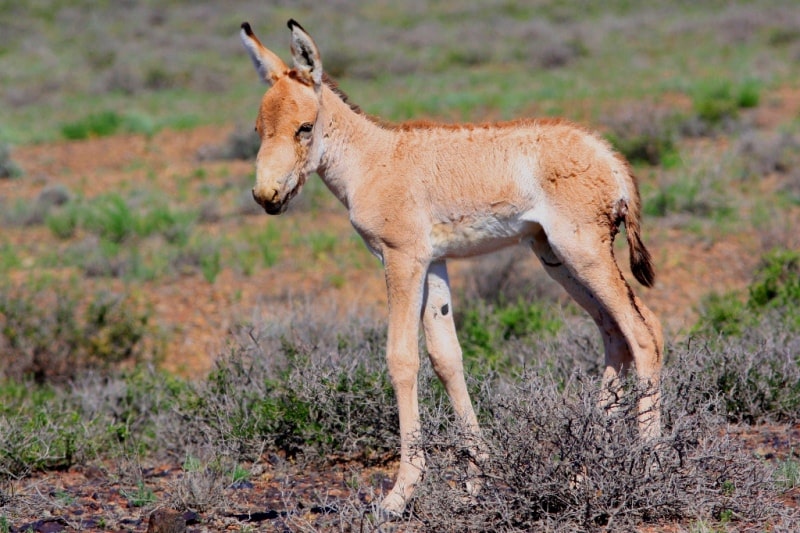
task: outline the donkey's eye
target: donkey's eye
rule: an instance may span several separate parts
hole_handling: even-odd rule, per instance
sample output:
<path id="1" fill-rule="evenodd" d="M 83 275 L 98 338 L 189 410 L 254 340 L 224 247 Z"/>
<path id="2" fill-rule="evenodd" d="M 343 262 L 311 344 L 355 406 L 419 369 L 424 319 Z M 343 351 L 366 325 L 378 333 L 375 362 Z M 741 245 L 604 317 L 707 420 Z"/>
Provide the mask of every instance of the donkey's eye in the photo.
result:
<path id="1" fill-rule="evenodd" d="M 314 124 L 306 122 L 308 123 L 304 123 L 298 128 L 297 132 L 297 136 L 307 136 L 313 129 L 313 125 Z"/>

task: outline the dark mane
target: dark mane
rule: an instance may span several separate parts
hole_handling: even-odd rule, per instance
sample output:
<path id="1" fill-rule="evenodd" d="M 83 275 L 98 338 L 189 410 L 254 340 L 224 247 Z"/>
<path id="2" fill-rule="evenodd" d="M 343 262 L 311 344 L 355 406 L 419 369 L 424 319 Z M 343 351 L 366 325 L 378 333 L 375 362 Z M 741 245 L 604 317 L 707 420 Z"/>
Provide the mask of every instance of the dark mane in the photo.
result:
<path id="1" fill-rule="evenodd" d="M 331 78 L 328 74 L 323 72 L 323 83 L 328 87 L 346 104 L 355 112 L 363 115 L 364 113 L 360 107 L 350 101 L 348 96 L 340 89 L 336 81 Z"/>

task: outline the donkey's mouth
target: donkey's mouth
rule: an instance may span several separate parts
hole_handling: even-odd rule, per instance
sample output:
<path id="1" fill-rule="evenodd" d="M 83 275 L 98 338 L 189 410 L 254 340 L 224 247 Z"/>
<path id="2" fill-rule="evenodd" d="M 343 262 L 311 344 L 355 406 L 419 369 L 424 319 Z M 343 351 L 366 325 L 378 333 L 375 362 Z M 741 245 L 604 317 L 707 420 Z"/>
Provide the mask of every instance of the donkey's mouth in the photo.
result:
<path id="1" fill-rule="evenodd" d="M 270 215 L 277 215 L 281 214 L 287 209 L 287 205 L 284 201 L 280 203 L 266 203 L 262 205 L 266 213 Z"/>
<path id="2" fill-rule="evenodd" d="M 253 195 L 254 199 L 258 204 L 262 206 L 266 213 L 270 215 L 278 215 L 284 213 L 288 208 L 290 202 L 298 193 L 303 183 L 299 182 L 283 199 L 279 199 L 276 201 L 272 201 L 259 198 L 253 190 Z"/>

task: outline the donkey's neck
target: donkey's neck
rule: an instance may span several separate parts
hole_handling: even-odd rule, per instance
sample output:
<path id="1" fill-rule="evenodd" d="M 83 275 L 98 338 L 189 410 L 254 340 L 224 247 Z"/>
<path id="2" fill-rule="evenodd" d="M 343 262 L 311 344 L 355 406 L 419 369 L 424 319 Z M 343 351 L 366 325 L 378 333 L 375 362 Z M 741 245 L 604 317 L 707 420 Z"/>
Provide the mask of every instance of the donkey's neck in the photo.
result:
<path id="1" fill-rule="evenodd" d="M 392 132 L 377 124 L 364 115 L 356 111 L 328 86 L 323 86 L 322 106 L 320 118 L 323 122 L 324 151 L 318 173 L 335 196 L 349 209 L 351 200 L 358 189 L 366 185 L 370 177 L 370 172 L 389 151 L 393 137 Z"/>

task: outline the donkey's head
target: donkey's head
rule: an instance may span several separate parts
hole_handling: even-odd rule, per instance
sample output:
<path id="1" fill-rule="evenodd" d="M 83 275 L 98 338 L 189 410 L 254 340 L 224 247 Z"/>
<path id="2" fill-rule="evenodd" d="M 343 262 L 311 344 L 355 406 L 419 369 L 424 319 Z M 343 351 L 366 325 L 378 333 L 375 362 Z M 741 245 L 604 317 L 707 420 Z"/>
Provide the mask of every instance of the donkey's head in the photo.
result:
<path id="1" fill-rule="evenodd" d="M 290 20 L 288 25 L 292 33 L 291 48 L 294 65 L 291 69 L 275 54 L 262 45 L 247 22 L 242 24 L 241 38 L 262 80 L 270 86 L 262 98 L 255 127 L 261 139 L 261 143 L 256 162 L 256 183 L 252 191 L 254 199 L 270 214 L 279 214 L 284 212 L 289 202 L 301 189 L 308 175 L 317 170 L 322 156 L 321 127 L 317 127 L 322 93 L 322 66 L 318 50 L 312 39 L 296 21 Z"/>

